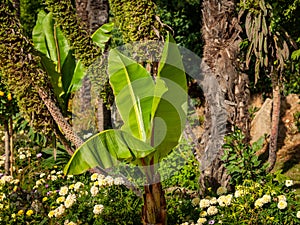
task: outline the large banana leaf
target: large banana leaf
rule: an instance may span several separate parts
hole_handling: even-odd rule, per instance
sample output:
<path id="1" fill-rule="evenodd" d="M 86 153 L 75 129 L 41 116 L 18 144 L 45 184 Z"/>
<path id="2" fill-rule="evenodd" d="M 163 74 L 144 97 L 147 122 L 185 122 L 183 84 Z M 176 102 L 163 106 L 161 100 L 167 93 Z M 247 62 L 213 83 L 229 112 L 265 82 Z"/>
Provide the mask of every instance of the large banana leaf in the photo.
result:
<path id="1" fill-rule="evenodd" d="M 37 22 L 33 30 L 33 40 L 35 48 L 47 57 L 42 57 L 42 63 L 50 77 L 51 83 L 54 89 L 55 96 L 59 99 L 65 93 L 64 99 L 66 100 L 68 97 L 68 91 L 72 78 L 76 63 L 68 42 L 60 28 L 56 26 L 51 12 L 47 14 L 43 11 L 39 11 Z M 55 73 L 53 73 L 53 68 L 55 69 Z M 54 65 L 49 65 L 52 63 Z M 49 70 L 47 69 L 52 68 Z"/>
<path id="2" fill-rule="evenodd" d="M 64 169 L 64 174 L 79 174 L 84 172 L 89 169 L 94 168 L 98 166 L 104 169 L 113 167 L 117 165 L 121 161 L 130 162 L 134 162 L 138 159 L 143 158 L 155 151 L 155 149 L 149 145 L 135 138 L 129 134 L 123 131 L 119 130 L 106 130 L 92 137 L 76 150 L 71 159 L 68 163 Z"/>
<path id="3" fill-rule="evenodd" d="M 124 123 L 122 129 L 130 133 L 137 138 L 145 142 L 151 133 L 151 126 L 150 122 L 152 105 L 153 101 L 155 86 L 153 79 L 144 67 L 122 54 L 117 50 L 114 49 L 110 51 L 108 62 L 108 69 L 110 81 L 115 97 L 117 107 Z"/>
<path id="4" fill-rule="evenodd" d="M 159 161 L 162 158 L 169 154 L 172 149 L 177 145 L 186 123 L 187 92 L 187 83 L 181 56 L 177 46 L 171 35 L 168 34 L 164 47 L 162 56 L 158 70 L 157 79 L 163 80 L 168 89 L 168 91 L 164 93 L 156 108 L 152 108 L 153 126 L 153 145 L 156 149 L 155 156 L 155 162 Z"/>

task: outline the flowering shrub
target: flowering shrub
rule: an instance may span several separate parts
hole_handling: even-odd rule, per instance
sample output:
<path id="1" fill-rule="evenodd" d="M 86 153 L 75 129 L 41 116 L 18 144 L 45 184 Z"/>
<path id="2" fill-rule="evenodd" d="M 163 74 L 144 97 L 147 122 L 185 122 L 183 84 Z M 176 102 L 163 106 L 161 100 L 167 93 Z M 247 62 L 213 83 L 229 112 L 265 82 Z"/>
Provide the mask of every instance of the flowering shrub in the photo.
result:
<path id="1" fill-rule="evenodd" d="M 20 148 L 17 152 L 15 172 L 15 177 L 0 174 L 0 224 L 66 224 L 70 225 L 81 224 L 139 224 L 142 200 L 124 186 L 124 182 L 122 178 L 116 178 L 95 174 L 91 175 L 87 173 L 79 176 L 64 176 L 61 167 L 55 166 L 49 170 L 41 170 L 39 163 L 42 155 L 31 149 Z M 0 156 L 0 168 L 2 172 L 4 157 Z"/>
<path id="2" fill-rule="evenodd" d="M 219 195 L 215 196 L 213 194 L 202 199 L 196 198 L 192 201 L 196 209 L 200 210 L 199 219 L 195 222 L 186 222 L 181 225 L 190 225 L 195 224 L 199 225 L 204 224 L 254 224 L 270 224 L 274 225 L 291 224 L 300 224 L 300 205 L 299 200 L 295 195 L 294 190 L 290 188 L 293 186 L 293 181 L 286 179 L 279 171 L 275 175 L 267 175 L 265 183 L 260 183 L 250 180 L 245 180 L 242 185 L 235 186 L 235 192 L 227 195 L 224 187 L 219 188 Z"/>

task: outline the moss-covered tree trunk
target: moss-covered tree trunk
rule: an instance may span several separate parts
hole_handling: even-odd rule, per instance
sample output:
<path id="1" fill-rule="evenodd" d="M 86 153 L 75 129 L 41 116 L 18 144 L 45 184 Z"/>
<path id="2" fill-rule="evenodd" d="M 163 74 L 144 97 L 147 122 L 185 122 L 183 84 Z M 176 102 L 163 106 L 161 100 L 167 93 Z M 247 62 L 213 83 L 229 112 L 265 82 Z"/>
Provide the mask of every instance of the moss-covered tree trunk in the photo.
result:
<path id="1" fill-rule="evenodd" d="M 202 30 L 204 43 L 203 61 L 206 65 L 208 72 L 207 76 L 213 76 L 217 82 L 219 87 L 209 88 L 205 91 L 206 104 L 205 105 L 205 131 L 202 137 L 201 142 L 202 149 L 200 161 L 201 167 L 200 187 L 203 195 L 209 186 L 215 190 L 220 186 L 228 187 L 230 178 L 226 173 L 223 163 L 220 159 L 223 153 L 222 148 L 224 134 L 233 131 L 234 125 L 241 129 L 248 138 L 249 136 L 249 128 L 248 103 L 249 98 L 248 81 L 247 75 L 239 72 L 238 58 L 239 50 L 239 46 L 241 39 L 239 35 L 241 28 L 238 23 L 238 18 L 235 12 L 236 5 L 234 0 L 219 1 L 215 0 L 204 0 L 202 12 L 203 14 L 203 26 Z M 218 114 L 222 108 L 227 112 L 225 117 Z M 223 98 L 223 101 L 218 100 Z"/>
<path id="2" fill-rule="evenodd" d="M 109 9 L 108 0 L 76 0 L 76 12 L 83 22 L 89 34 L 90 35 L 94 33 L 99 27 L 108 22 Z M 111 125 L 110 111 L 106 106 L 103 100 L 99 94 L 96 101 L 96 116 L 97 128 L 99 132 L 109 128 Z M 91 81 L 85 76 L 82 82 L 82 86 L 79 91 L 80 91 L 80 99 L 81 113 L 84 113 L 85 110 L 89 110 L 92 106 L 91 105 Z"/>

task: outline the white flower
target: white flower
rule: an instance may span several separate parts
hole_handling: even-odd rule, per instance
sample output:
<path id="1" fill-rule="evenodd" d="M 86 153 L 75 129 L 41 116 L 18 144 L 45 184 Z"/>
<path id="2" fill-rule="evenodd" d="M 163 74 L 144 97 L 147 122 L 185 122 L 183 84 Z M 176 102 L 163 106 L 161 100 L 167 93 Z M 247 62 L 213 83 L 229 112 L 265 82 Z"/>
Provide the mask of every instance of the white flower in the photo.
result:
<path id="1" fill-rule="evenodd" d="M 285 183 L 286 187 L 289 187 L 293 185 L 293 180 L 286 180 Z"/>
<path id="2" fill-rule="evenodd" d="M 225 196 L 224 202 L 226 206 L 229 206 L 231 203 L 231 199 L 232 201 L 233 195 L 231 194 L 229 194 Z"/>
<path id="3" fill-rule="evenodd" d="M 114 180 L 113 177 L 109 176 L 105 177 L 105 179 L 106 183 L 110 186 L 114 184 Z"/>
<path id="4" fill-rule="evenodd" d="M 79 190 L 81 186 L 83 186 L 85 185 L 81 182 L 76 182 L 74 186 L 74 190 L 77 191 Z"/>
<path id="5" fill-rule="evenodd" d="M 216 206 L 210 206 L 207 210 L 208 215 L 214 215 L 218 213 L 218 210 Z"/>
<path id="6" fill-rule="evenodd" d="M 70 208 L 76 201 L 76 195 L 74 194 L 69 194 L 66 199 L 64 203 L 64 204 L 66 208 Z"/>
<path id="7" fill-rule="evenodd" d="M 65 211 L 65 206 L 64 205 L 60 205 L 59 207 L 54 210 L 54 216 L 56 217 L 60 217 Z M 47 215 L 50 217 L 49 215 L 50 213 Z"/>
<path id="8" fill-rule="evenodd" d="M 285 209 L 287 206 L 287 202 L 282 200 L 281 199 L 278 203 L 278 205 L 277 205 L 279 209 Z"/>
<path id="9" fill-rule="evenodd" d="M 180 225 L 189 225 L 189 223 L 187 222 L 185 222 Z"/>
<path id="10" fill-rule="evenodd" d="M 258 208 L 262 207 L 264 203 L 262 199 L 263 198 L 260 198 L 256 200 L 254 204 L 255 207 Z"/>
<path id="11" fill-rule="evenodd" d="M 97 179 L 98 179 L 98 174 L 97 173 L 93 173 L 91 177 L 91 180 L 94 181 Z"/>
<path id="12" fill-rule="evenodd" d="M 63 186 L 63 188 L 62 186 L 59 192 L 60 193 L 58 194 L 63 196 L 67 194 L 68 192 L 68 187 L 67 186 Z"/>
<path id="13" fill-rule="evenodd" d="M 46 174 L 45 173 L 41 173 L 40 176 L 40 178 L 44 177 Z"/>
<path id="14" fill-rule="evenodd" d="M 277 195 L 278 201 L 286 201 L 286 197 L 283 195 L 279 195 L 278 197 Z"/>
<path id="15" fill-rule="evenodd" d="M 22 154 L 19 155 L 20 160 L 22 160 L 26 158 L 26 155 Z"/>
<path id="16" fill-rule="evenodd" d="M 300 211 L 297 211 L 296 217 L 300 219 Z"/>
<path id="17" fill-rule="evenodd" d="M 99 191 L 99 190 L 96 186 L 92 186 L 90 190 L 91 193 L 93 197 L 97 195 Z"/>
<path id="18" fill-rule="evenodd" d="M 227 193 L 227 188 L 226 187 L 222 187 L 222 186 L 218 188 L 217 191 L 217 195 L 219 195 L 219 196 Z"/>
<path id="19" fill-rule="evenodd" d="M 199 204 L 200 206 L 200 208 L 206 208 L 210 206 L 210 201 L 207 199 L 201 199 Z"/>
<path id="20" fill-rule="evenodd" d="M 263 204 L 265 204 L 271 202 L 271 197 L 272 196 L 268 195 L 265 194 L 262 198 Z"/>
<path id="21" fill-rule="evenodd" d="M 214 205 L 217 204 L 217 200 L 216 197 L 212 197 L 210 200 L 210 205 Z"/>
<path id="22" fill-rule="evenodd" d="M 203 224 L 208 220 L 206 218 L 199 218 L 197 221 L 197 225 L 201 225 Z"/>
<path id="23" fill-rule="evenodd" d="M 103 211 L 104 207 L 103 205 L 99 204 L 97 205 L 95 205 L 93 211 L 94 214 L 98 215 L 99 214 Z"/>
<path id="24" fill-rule="evenodd" d="M 237 198 L 243 196 L 243 194 L 241 190 L 236 190 L 234 194 L 234 197 Z"/>
<path id="25" fill-rule="evenodd" d="M 56 181 L 57 180 L 57 176 L 55 175 L 51 175 L 51 179 L 52 181 Z"/>
<path id="26" fill-rule="evenodd" d="M 123 178 L 119 177 L 118 177 L 114 179 L 114 184 L 116 185 L 120 185 L 124 184 L 124 182 Z"/>

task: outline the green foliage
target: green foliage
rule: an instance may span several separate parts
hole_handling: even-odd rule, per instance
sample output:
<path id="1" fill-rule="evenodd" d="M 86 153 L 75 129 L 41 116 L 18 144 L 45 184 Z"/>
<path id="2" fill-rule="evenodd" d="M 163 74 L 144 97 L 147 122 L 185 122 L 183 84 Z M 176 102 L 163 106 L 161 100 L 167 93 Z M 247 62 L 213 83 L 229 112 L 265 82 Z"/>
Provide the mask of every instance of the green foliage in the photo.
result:
<path id="1" fill-rule="evenodd" d="M 203 44 L 200 29 L 201 31 L 201 22 L 200 18 L 201 12 L 201 1 L 197 0 L 187 1 L 176 1 L 154 0 L 157 5 L 157 11 L 159 15 L 162 22 L 171 27 L 174 33 L 174 37 L 177 44 L 191 50 L 195 53 L 200 56 L 202 54 L 202 50 Z"/>
<path id="2" fill-rule="evenodd" d="M 299 111 L 297 112 L 292 116 L 294 116 L 295 124 L 298 130 L 299 133 L 300 131 L 300 112 Z"/>
<path id="3" fill-rule="evenodd" d="M 37 15 L 39 10 L 43 9 L 43 1 L 41 0 L 20 0 L 20 21 L 24 29 L 24 32 L 26 36 L 31 37 L 33 28 L 35 24 L 36 18 L 37 20 Z"/>
<path id="4" fill-rule="evenodd" d="M 233 133 L 225 137 L 225 142 L 226 142 L 223 146 L 224 151 L 224 155 L 222 156 L 222 160 L 226 168 L 228 173 L 231 177 L 231 184 L 236 185 L 242 184 L 245 179 L 258 181 L 263 179 L 266 174 L 265 170 L 267 166 L 266 163 L 264 166 L 255 154 L 259 150 L 261 149 L 264 142 L 264 137 L 262 137 L 256 142 L 251 146 L 244 142 L 244 136 L 240 130 L 236 129 Z"/>
<path id="5" fill-rule="evenodd" d="M 198 186 L 198 182 L 200 174 L 199 171 L 199 165 L 196 159 L 193 154 L 192 150 L 193 146 L 186 140 L 182 139 L 179 144 L 167 157 L 162 160 L 160 165 L 159 172 L 162 178 L 164 187 L 167 188 L 182 188 L 186 190 L 193 191 L 197 191 L 199 187 Z"/>
<path id="6" fill-rule="evenodd" d="M 189 193 L 184 189 L 177 188 L 170 192 L 166 194 L 167 205 L 168 217 L 168 224 L 181 224 L 185 221 L 190 221 L 190 220 L 194 221 L 198 219 L 199 215 L 199 209 L 195 208 L 192 202 L 193 198 L 193 195 Z"/>

